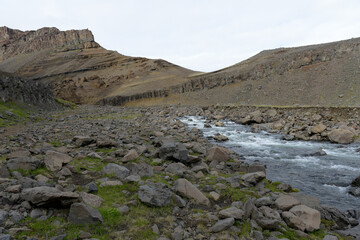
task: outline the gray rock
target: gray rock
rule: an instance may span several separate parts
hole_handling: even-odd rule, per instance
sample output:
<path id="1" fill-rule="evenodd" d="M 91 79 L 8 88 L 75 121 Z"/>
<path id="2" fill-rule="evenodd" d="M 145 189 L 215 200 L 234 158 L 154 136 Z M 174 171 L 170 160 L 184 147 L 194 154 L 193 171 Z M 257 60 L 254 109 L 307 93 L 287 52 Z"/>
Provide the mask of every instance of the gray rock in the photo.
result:
<path id="1" fill-rule="evenodd" d="M 31 218 L 35 218 L 36 219 L 42 216 L 43 216 L 44 213 L 43 212 L 41 209 L 33 209 L 32 211 L 31 209 L 30 216 Z"/>
<path id="2" fill-rule="evenodd" d="M 32 170 L 40 167 L 41 166 L 41 162 L 37 159 L 33 157 L 19 157 L 21 158 L 16 158 L 8 160 L 6 163 L 7 168 L 10 170 L 22 169 L 25 170 Z"/>
<path id="3" fill-rule="evenodd" d="M 246 182 L 250 184 L 254 185 L 263 180 L 266 176 L 264 172 L 260 171 L 261 172 L 249 173 L 248 173 L 242 176 L 241 179 Z"/>
<path id="4" fill-rule="evenodd" d="M 141 177 L 138 175 L 130 175 L 124 179 L 126 182 L 137 182 L 141 181 Z"/>
<path id="5" fill-rule="evenodd" d="M 10 178 L 11 176 L 9 171 L 7 167 L 5 166 L 7 165 L 2 165 L 0 168 L 0 178 Z"/>
<path id="6" fill-rule="evenodd" d="M 299 205 L 301 204 L 300 201 L 293 197 L 289 195 L 283 195 L 276 199 L 275 204 L 277 208 L 281 210 L 286 211 L 297 205 Z"/>
<path id="7" fill-rule="evenodd" d="M 270 197 L 264 197 L 257 199 L 255 202 L 256 207 L 266 206 L 270 206 L 275 203 L 273 201 Z"/>
<path id="8" fill-rule="evenodd" d="M 262 232 L 255 230 L 253 230 L 253 236 L 255 240 L 263 240 L 264 238 Z"/>
<path id="9" fill-rule="evenodd" d="M 355 136 L 353 132 L 348 129 L 335 129 L 331 131 L 330 131 L 328 135 L 328 137 L 331 142 L 343 144 L 348 144 L 353 142 Z"/>
<path id="10" fill-rule="evenodd" d="M 25 218 L 17 211 L 10 211 L 9 217 L 12 222 L 17 223 L 21 221 L 21 220 Z"/>
<path id="11" fill-rule="evenodd" d="M 174 184 L 174 188 L 175 192 L 182 196 L 193 199 L 199 204 L 205 205 L 208 206 L 210 205 L 210 202 L 208 198 L 197 188 L 190 182 L 187 180 L 183 178 L 176 180 Z"/>
<path id="12" fill-rule="evenodd" d="M 116 176 L 116 177 L 120 179 L 124 179 L 128 176 L 130 172 L 126 167 L 118 165 L 113 163 L 110 163 L 103 167 L 102 172 L 105 174 L 112 174 Z"/>
<path id="13" fill-rule="evenodd" d="M 235 219 L 233 218 L 226 218 L 228 219 L 219 220 L 215 225 L 210 228 L 210 231 L 216 233 L 216 232 L 220 232 L 234 225 L 235 221 Z"/>
<path id="14" fill-rule="evenodd" d="M 41 187 L 37 187 L 25 189 L 21 192 L 21 198 L 26 201 L 28 201 L 37 206 L 47 206 L 60 207 L 69 206 L 73 203 L 77 201 L 78 201 L 79 195 L 79 194 L 72 192 L 63 192 L 56 188 L 43 186 Z"/>
<path id="15" fill-rule="evenodd" d="M 165 169 L 165 171 L 176 175 L 180 176 L 180 177 L 184 175 L 184 173 L 187 169 L 187 168 L 184 164 L 180 163 L 172 163 L 168 165 Z"/>
<path id="16" fill-rule="evenodd" d="M 70 210 L 68 217 L 68 221 L 74 224 L 92 224 L 103 223 L 103 218 L 99 211 L 88 206 L 82 203 L 75 203 L 71 205 Z"/>
<path id="17" fill-rule="evenodd" d="M 333 235 L 327 235 L 322 239 L 325 240 L 338 240 L 338 237 Z"/>
<path id="18" fill-rule="evenodd" d="M 258 225 L 262 227 L 264 229 L 278 229 L 281 221 L 281 218 L 278 212 L 277 211 L 266 206 L 263 206 L 258 209 L 253 211 L 252 215 L 252 219 L 254 219 Z"/>
<path id="19" fill-rule="evenodd" d="M 159 152 L 159 157 L 162 159 L 172 160 L 176 160 L 182 162 L 186 162 L 188 158 L 188 150 L 187 150 L 185 145 L 183 144 L 170 141 L 168 142 L 164 142 L 164 144 L 160 147 Z"/>
<path id="20" fill-rule="evenodd" d="M 99 208 L 103 202 L 103 199 L 100 197 L 96 195 L 91 194 L 83 192 L 79 192 L 81 193 L 79 194 L 82 201 L 84 203 L 87 205 L 91 206 L 95 208 Z"/>
<path id="21" fill-rule="evenodd" d="M 173 194 L 172 197 L 173 200 L 176 205 L 177 206 L 181 208 L 185 207 L 187 202 L 182 198 L 179 196 L 175 194 Z"/>
<path id="22" fill-rule="evenodd" d="M 331 228 L 333 229 L 340 230 L 348 228 L 348 227 L 350 223 L 347 217 L 341 212 L 337 209 L 333 207 L 324 205 L 322 205 L 316 208 L 321 213 L 321 217 L 327 219 L 325 220 L 333 221 L 337 224 Z"/>
<path id="23" fill-rule="evenodd" d="M 244 219 L 248 219 L 252 214 L 255 209 L 256 211 L 256 207 L 254 203 L 254 200 L 250 199 L 248 199 L 244 204 L 244 208 L 243 206 L 244 212 Z"/>
<path id="24" fill-rule="evenodd" d="M 98 189 L 96 183 L 92 182 L 86 185 L 86 186 L 88 190 L 88 193 L 93 193 L 98 192 Z"/>
<path id="25" fill-rule="evenodd" d="M 224 209 L 219 212 L 219 216 L 222 218 L 232 218 L 242 220 L 244 217 L 244 211 L 235 207 L 229 207 L 231 208 Z"/>
<path id="26" fill-rule="evenodd" d="M 309 232 L 316 230 L 318 230 L 320 227 L 321 220 L 321 216 L 320 212 L 314 209 L 308 207 L 304 205 L 298 205 L 293 207 L 288 211 L 294 214 L 296 216 L 300 218 L 305 225 L 305 230 Z"/>
<path id="27" fill-rule="evenodd" d="M 48 151 L 47 151 L 45 156 L 44 161 L 46 168 L 50 170 L 51 171 L 60 171 L 63 165 L 72 161 L 72 159 L 69 155 L 62 153 L 50 150 Z"/>
<path id="28" fill-rule="evenodd" d="M 306 226 L 304 222 L 297 216 L 291 212 L 285 211 L 281 213 L 281 215 L 284 220 L 288 226 L 299 230 L 304 231 L 306 228 Z"/>
<path id="29" fill-rule="evenodd" d="M 215 146 L 207 150 L 207 155 L 206 157 L 207 161 L 212 162 L 212 161 L 223 162 L 230 160 L 230 151 L 223 147 Z"/>
<path id="30" fill-rule="evenodd" d="M 130 210 L 130 208 L 126 205 L 122 205 L 124 206 L 121 206 L 117 208 L 120 213 L 123 214 L 127 214 Z"/>
<path id="31" fill-rule="evenodd" d="M 290 195 L 300 201 L 302 205 L 305 205 L 311 208 L 315 208 L 316 209 L 320 206 L 320 202 L 318 198 L 315 196 L 305 194 L 301 193 L 291 193 Z"/>
<path id="32" fill-rule="evenodd" d="M 166 185 L 161 183 L 149 183 L 146 185 L 140 186 L 139 190 L 138 191 L 138 196 L 141 202 L 151 206 L 161 207 L 170 205 L 171 192 L 170 189 L 168 189 Z"/>
<path id="33" fill-rule="evenodd" d="M 135 174 L 140 176 L 141 177 L 153 177 L 154 175 L 153 167 L 148 164 L 141 162 L 143 163 L 129 163 L 125 165 L 126 168 L 130 170 L 130 175 L 135 175 Z"/>
<path id="34" fill-rule="evenodd" d="M 73 142 L 74 141 L 76 146 L 79 147 L 83 147 L 89 145 L 93 143 L 95 143 L 95 139 L 91 138 L 88 136 L 76 136 L 73 138 Z"/>
<path id="35" fill-rule="evenodd" d="M 12 239 L 11 235 L 5 234 L 7 235 L 0 235 L 0 240 L 11 240 Z"/>
<path id="36" fill-rule="evenodd" d="M 8 212 L 5 211 L 0 209 L 0 225 L 6 221 L 9 215 Z"/>
<path id="37" fill-rule="evenodd" d="M 50 238 L 50 240 L 61 240 L 65 239 L 66 235 L 67 234 L 64 234 L 56 236 Z"/>

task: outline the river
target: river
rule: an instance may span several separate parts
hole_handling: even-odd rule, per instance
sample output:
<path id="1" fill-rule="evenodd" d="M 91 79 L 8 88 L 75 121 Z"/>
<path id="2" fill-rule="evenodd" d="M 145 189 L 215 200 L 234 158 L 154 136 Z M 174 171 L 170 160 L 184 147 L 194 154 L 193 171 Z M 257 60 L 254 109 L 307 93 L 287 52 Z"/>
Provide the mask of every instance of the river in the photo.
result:
<path id="1" fill-rule="evenodd" d="M 256 133 L 251 132 L 251 127 L 237 124 L 232 122 L 225 122 L 225 127 L 217 127 L 212 124 L 212 128 L 204 128 L 205 119 L 198 117 L 186 117 L 181 119 L 185 123 L 187 123 L 190 128 L 195 127 L 203 131 L 205 137 L 211 137 L 218 133 L 226 136 L 230 139 L 226 142 L 216 143 L 236 152 L 248 163 L 261 163 L 267 165 L 267 178 L 273 181 L 278 181 L 289 184 L 304 193 L 317 196 L 322 204 L 333 206 L 343 211 L 351 209 L 360 209 L 360 198 L 355 197 L 347 193 L 351 181 L 360 175 L 360 144 L 343 145 L 324 142 L 298 141 L 290 141 L 282 140 L 282 135 L 263 131 Z M 327 154 L 323 156 L 313 156 L 313 153 L 317 152 L 321 149 Z"/>

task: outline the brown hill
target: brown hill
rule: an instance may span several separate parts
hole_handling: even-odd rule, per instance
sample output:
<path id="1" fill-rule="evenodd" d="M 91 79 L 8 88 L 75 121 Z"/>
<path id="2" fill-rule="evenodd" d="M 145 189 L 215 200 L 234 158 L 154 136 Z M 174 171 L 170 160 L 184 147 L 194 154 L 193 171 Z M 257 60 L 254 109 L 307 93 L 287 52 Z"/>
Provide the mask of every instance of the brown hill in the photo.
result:
<path id="1" fill-rule="evenodd" d="M 56 97 L 79 103 L 94 103 L 106 97 L 118 96 L 122 99 L 121 104 L 133 97 L 149 97 L 167 94 L 162 89 L 187 82 L 187 76 L 194 73 L 193 71 L 183 68 L 162 60 L 156 60 L 137 57 L 130 57 L 122 55 L 114 51 L 108 51 L 95 42 L 92 33 L 88 30 L 79 30 L 61 31 L 55 28 L 43 28 L 36 31 L 24 31 L 16 30 L 5 27 L 0 27 L 0 70 L 15 73 L 23 79 L 50 83 Z"/>
<path id="2" fill-rule="evenodd" d="M 318 45 L 293 48 L 283 48 L 264 51 L 242 62 L 221 70 L 209 73 L 190 77 L 188 82 L 171 88 L 169 98 L 163 98 L 152 102 L 161 103 L 172 103 L 181 102 L 185 104 L 197 103 L 204 104 L 214 104 L 218 103 L 227 104 L 252 105 L 293 106 L 360 106 L 360 50 L 360 38 Z M 147 104 L 143 101 L 137 101 L 136 104 Z"/>

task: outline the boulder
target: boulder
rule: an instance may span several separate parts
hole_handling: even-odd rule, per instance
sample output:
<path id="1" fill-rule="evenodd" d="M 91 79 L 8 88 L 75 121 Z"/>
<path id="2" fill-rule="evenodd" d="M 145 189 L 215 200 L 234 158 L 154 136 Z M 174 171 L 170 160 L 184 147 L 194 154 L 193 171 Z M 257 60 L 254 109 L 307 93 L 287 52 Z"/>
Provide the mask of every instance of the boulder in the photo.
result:
<path id="1" fill-rule="evenodd" d="M 6 221 L 9 215 L 8 212 L 5 211 L 0 209 L 0 225 Z"/>
<path id="2" fill-rule="evenodd" d="M 129 170 L 130 170 L 130 175 L 135 175 L 135 174 L 140 176 L 141 177 L 153 177 L 154 175 L 153 167 L 148 164 L 142 162 L 140 163 L 129 163 L 124 166 Z"/>
<path id="3" fill-rule="evenodd" d="M 354 179 L 351 183 L 352 188 L 353 187 L 357 187 L 360 188 L 360 176 L 358 176 L 358 177 Z"/>
<path id="4" fill-rule="evenodd" d="M 291 212 L 287 211 L 285 211 L 281 213 L 281 215 L 284 220 L 289 227 L 297 229 L 305 232 L 306 226 L 303 220 L 302 219 Z"/>
<path id="5" fill-rule="evenodd" d="M 37 206 L 42 206 L 63 207 L 69 206 L 73 203 L 78 201 L 79 195 L 79 194 L 72 192 L 63 192 L 56 188 L 44 186 L 39 187 L 29 188 L 22 190 L 21 195 L 21 199 L 27 201 L 28 201 Z"/>
<path id="6" fill-rule="evenodd" d="M 262 197 L 258 199 L 255 202 L 256 207 L 269 206 L 273 205 L 274 203 L 274 201 L 269 197 Z"/>
<path id="7" fill-rule="evenodd" d="M 37 159 L 33 157 L 19 157 L 21 158 L 16 158 L 8 160 L 6 163 L 7 168 L 10 170 L 22 169 L 25 170 L 32 170 L 40 167 L 41 166 L 41 162 Z"/>
<path id="8" fill-rule="evenodd" d="M 91 206 L 95 208 L 99 208 L 104 200 L 100 197 L 96 195 L 83 192 L 81 192 L 79 193 L 81 201 L 87 205 Z"/>
<path id="9" fill-rule="evenodd" d="M 316 134 L 324 132 L 326 129 L 327 128 L 324 124 L 320 123 L 321 124 L 315 125 L 316 126 L 312 127 L 311 132 L 314 134 Z"/>
<path id="10" fill-rule="evenodd" d="M 262 171 L 258 172 L 244 174 L 241 178 L 242 180 L 250 184 L 255 185 L 261 181 L 266 177 L 266 174 Z"/>
<path id="11" fill-rule="evenodd" d="M 160 147 L 159 152 L 159 156 L 161 159 L 170 160 L 174 160 L 182 162 L 186 162 L 188 158 L 188 153 L 189 153 L 185 145 L 181 143 L 173 142 L 172 140 L 170 141 L 164 141 L 163 145 Z"/>
<path id="12" fill-rule="evenodd" d="M 347 129 L 335 129 L 331 131 L 330 131 L 328 135 L 328 137 L 331 142 L 343 144 L 348 144 L 353 142 L 355 136 L 353 132 Z"/>
<path id="13" fill-rule="evenodd" d="M 231 208 L 224 209 L 219 212 L 219 216 L 222 218 L 232 218 L 242 220 L 244 216 L 244 211 L 235 207 L 229 207 Z"/>
<path id="14" fill-rule="evenodd" d="M 316 209 L 319 210 L 321 214 L 321 217 L 329 221 L 334 221 L 335 223 L 334 227 L 333 225 L 332 228 L 333 229 L 340 230 L 348 228 L 349 224 L 350 224 L 349 219 L 345 216 L 346 215 L 337 209 L 337 208 L 329 206 L 323 205 L 320 206 Z"/>
<path id="15" fill-rule="evenodd" d="M 62 153 L 50 150 L 46 152 L 46 154 L 44 160 L 46 168 L 51 171 L 60 171 L 63 165 L 72 161 L 72 159 L 69 155 Z"/>
<path id="16" fill-rule="evenodd" d="M 234 225 L 235 221 L 235 219 L 233 218 L 225 218 L 227 219 L 220 220 L 213 226 L 210 228 L 210 231 L 216 233 L 216 232 L 220 232 Z"/>
<path id="17" fill-rule="evenodd" d="M 143 185 L 139 187 L 138 194 L 139 200 L 144 203 L 151 206 L 160 207 L 171 205 L 170 204 L 171 193 L 170 189 L 168 189 L 166 185 L 161 183 L 148 183 L 147 185 Z"/>
<path id="18" fill-rule="evenodd" d="M 102 172 L 105 174 L 116 175 L 114 176 L 120 179 L 124 179 L 128 176 L 130 172 L 126 167 L 118 165 L 119 164 L 110 163 L 103 167 Z"/>
<path id="19" fill-rule="evenodd" d="M 187 168 L 184 164 L 180 163 L 173 163 L 169 164 L 165 169 L 165 172 L 168 172 L 179 176 L 183 176 L 185 171 L 187 170 Z"/>
<path id="20" fill-rule="evenodd" d="M 321 215 L 320 212 L 304 205 L 298 205 L 293 207 L 288 211 L 292 213 L 296 216 L 304 223 L 306 231 L 311 232 L 320 228 L 321 219 Z"/>
<path id="21" fill-rule="evenodd" d="M 135 149 L 131 149 L 122 159 L 121 161 L 123 162 L 127 162 L 136 160 L 139 156 Z"/>
<path id="22" fill-rule="evenodd" d="M 256 223 L 264 229 L 278 229 L 281 221 L 281 218 L 279 214 L 276 210 L 272 209 L 271 208 L 266 206 L 262 206 L 261 208 L 255 209 L 254 210 L 252 214 L 252 219 L 256 221 Z"/>
<path id="23" fill-rule="evenodd" d="M 74 224 L 80 225 L 81 224 L 92 224 L 103 223 L 103 219 L 102 216 L 99 211 L 88 206 L 82 203 L 75 203 L 71 205 L 68 217 L 68 221 Z"/>
<path id="24" fill-rule="evenodd" d="M 210 202 L 208 198 L 196 187 L 190 182 L 187 180 L 183 178 L 179 179 L 174 182 L 174 188 L 175 192 L 184 197 L 191 198 L 195 200 L 198 204 L 209 206 L 210 204 Z"/>
<path id="25" fill-rule="evenodd" d="M 214 161 L 223 162 L 230 160 L 230 151 L 223 147 L 215 146 L 211 148 L 207 151 L 206 159 L 210 162 Z"/>
<path id="26" fill-rule="evenodd" d="M 215 140 L 219 142 L 229 141 L 228 140 L 230 139 L 226 136 L 224 135 L 217 133 L 219 134 L 214 135 L 213 139 L 214 137 L 214 141 Z"/>
<path id="27" fill-rule="evenodd" d="M 88 136 L 76 136 L 73 138 L 73 142 L 74 141 L 76 146 L 79 147 L 83 147 L 91 144 L 96 142 L 95 139 L 92 138 Z"/>
<path id="28" fill-rule="evenodd" d="M 275 204 L 277 208 L 281 210 L 286 211 L 297 205 L 299 205 L 301 204 L 300 201 L 293 197 L 289 195 L 283 195 L 276 199 Z"/>

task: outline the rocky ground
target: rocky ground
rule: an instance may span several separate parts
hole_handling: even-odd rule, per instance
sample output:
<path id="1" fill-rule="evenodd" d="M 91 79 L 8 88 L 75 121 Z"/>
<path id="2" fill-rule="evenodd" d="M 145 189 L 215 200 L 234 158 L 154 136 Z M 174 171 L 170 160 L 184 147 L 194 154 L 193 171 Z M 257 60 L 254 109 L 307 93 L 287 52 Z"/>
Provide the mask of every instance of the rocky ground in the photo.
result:
<path id="1" fill-rule="evenodd" d="M 344 113 L 332 115 L 326 111 L 321 112 L 293 110 L 216 107 L 168 107 L 136 108 L 82 106 L 76 109 L 42 114 L 40 119 L 14 131 L 4 127 L 0 132 L 0 239 L 162 239 L 310 239 L 352 239 L 333 232 L 358 225 L 358 213 L 354 211 L 346 215 L 331 207 L 323 206 L 313 197 L 299 193 L 289 185 L 272 182 L 266 179 L 266 168 L 261 165 L 249 165 L 240 160 L 236 154 L 213 144 L 203 137 L 198 129 L 190 130 L 176 118 L 186 115 L 199 115 L 207 117 L 212 122 L 227 118 L 246 124 L 253 124 L 254 129 L 267 129 L 285 133 L 291 138 L 340 141 L 352 133 L 351 142 L 356 139 L 358 129 L 356 120 L 339 123 Z M 334 129 L 346 132 L 345 137 L 331 138 Z"/>

